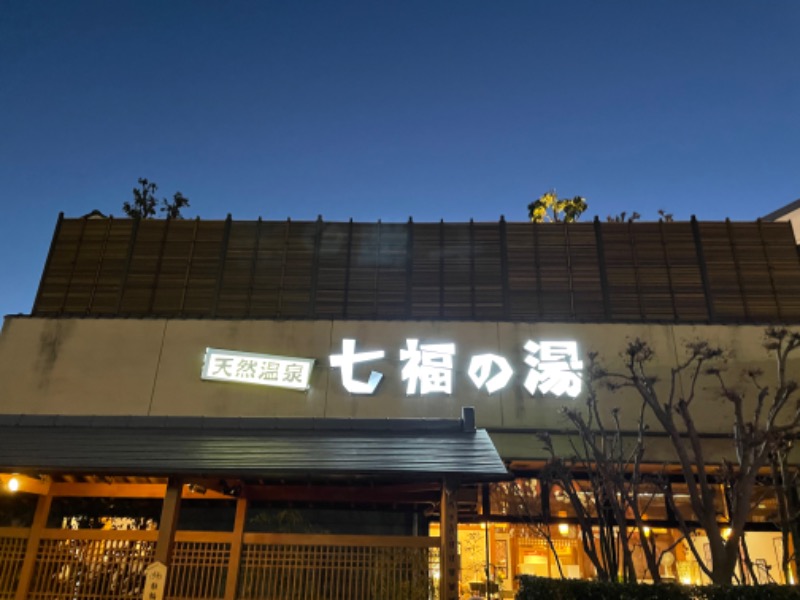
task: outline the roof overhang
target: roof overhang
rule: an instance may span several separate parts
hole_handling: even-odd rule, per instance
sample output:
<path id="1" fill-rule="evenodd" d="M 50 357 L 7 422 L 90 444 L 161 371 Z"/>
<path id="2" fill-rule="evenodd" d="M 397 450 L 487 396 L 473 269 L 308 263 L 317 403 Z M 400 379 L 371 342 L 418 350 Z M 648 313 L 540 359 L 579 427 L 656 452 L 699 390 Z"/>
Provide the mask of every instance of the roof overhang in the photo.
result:
<path id="1" fill-rule="evenodd" d="M 158 417 L 86 417 L 55 415 L 0 415 L 0 471 L 43 474 L 54 473 L 160 476 L 214 476 L 277 479 L 334 479 L 364 477 L 380 479 L 424 479 L 452 477 L 462 481 L 484 481 L 506 479 L 509 474 L 486 430 L 474 428 L 474 415 L 467 414 L 465 419 L 329 419 Z"/>

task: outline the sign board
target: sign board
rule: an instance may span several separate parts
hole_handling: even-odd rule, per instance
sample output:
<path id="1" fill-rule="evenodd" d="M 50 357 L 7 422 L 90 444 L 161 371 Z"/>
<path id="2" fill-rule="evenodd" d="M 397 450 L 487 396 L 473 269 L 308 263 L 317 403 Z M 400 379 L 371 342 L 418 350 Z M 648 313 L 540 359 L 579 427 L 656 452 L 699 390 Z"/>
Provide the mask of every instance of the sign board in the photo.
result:
<path id="1" fill-rule="evenodd" d="M 201 377 L 205 380 L 244 383 L 299 390 L 308 390 L 314 359 L 267 355 L 211 348 L 207 347 Z"/>
<path id="2" fill-rule="evenodd" d="M 531 394 L 566 395 L 575 399 L 582 391 L 584 362 L 580 359 L 577 342 L 573 340 L 527 340 L 522 349 L 524 353 L 521 362 L 527 367 L 523 387 Z M 406 395 L 452 394 L 456 355 L 456 345 L 452 342 L 422 343 L 416 338 L 406 339 L 406 347 L 399 350 L 399 359 L 404 365 L 401 370 L 401 380 L 406 382 Z M 330 366 L 340 370 L 343 387 L 352 394 L 373 394 L 383 377 L 383 373 L 371 370 L 367 381 L 356 379 L 355 365 L 384 359 L 387 353 L 382 349 L 357 352 L 357 340 L 348 338 L 342 340 L 342 353 L 329 355 Z M 506 357 L 490 353 L 471 355 L 466 363 L 467 373 L 474 386 L 491 394 L 506 388 L 516 371 Z"/>
<path id="3" fill-rule="evenodd" d="M 167 574 L 167 567 L 164 563 L 156 561 L 148 566 L 145 570 L 145 584 L 143 594 L 143 600 L 163 600 Z"/>
<path id="4" fill-rule="evenodd" d="M 398 355 L 401 364 L 400 379 L 405 383 L 406 395 L 453 394 L 453 377 L 458 362 L 476 389 L 483 389 L 490 395 L 505 389 L 516 374 L 520 375 L 525 390 L 531 395 L 545 395 L 577 397 L 582 392 L 584 373 L 577 342 L 571 339 L 527 341 L 521 346 L 515 359 L 492 353 L 474 354 L 459 360 L 455 342 L 425 342 L 417 338 L 407 338 Z M 315 359 L 280 356 L 207 348 L 201 378 L 207 380 L 254 384 L 307 391 Z M 386 359 L 388 353 L 383 349 L 357 350 L 358 340 L 346 337 L 342 342 L 342 351 L 328 356 L 330 367 L 339 370 L 343 387 L 352 394 L 370 395 L 375 393 L 385 374 L 371 369 L 366 379 L 356 374 L 357 365 Z"/>

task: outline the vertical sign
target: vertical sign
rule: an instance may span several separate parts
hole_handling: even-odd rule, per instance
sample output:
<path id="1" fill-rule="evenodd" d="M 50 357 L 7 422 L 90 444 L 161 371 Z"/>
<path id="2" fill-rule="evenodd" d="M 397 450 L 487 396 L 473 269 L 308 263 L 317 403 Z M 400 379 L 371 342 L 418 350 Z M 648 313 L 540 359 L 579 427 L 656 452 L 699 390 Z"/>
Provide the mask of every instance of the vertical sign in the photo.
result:
<path id="1" fill-rule="evenodd" d="M 163 600 L 165 589 L 167 570 L 167 566 L 163 563 L 157 561 L 149 565 L 145 571 L 146 576 L 143 596 L 143 600 Z"/>

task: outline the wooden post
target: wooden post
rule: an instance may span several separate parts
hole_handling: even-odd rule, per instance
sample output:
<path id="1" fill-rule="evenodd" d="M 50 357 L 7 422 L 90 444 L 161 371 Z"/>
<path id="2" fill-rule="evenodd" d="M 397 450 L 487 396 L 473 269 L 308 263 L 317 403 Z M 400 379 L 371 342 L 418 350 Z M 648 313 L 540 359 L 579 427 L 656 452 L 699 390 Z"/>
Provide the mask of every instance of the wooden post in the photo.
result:
<path id="1" fill-rule="evenodd" d="M 42 532 L 46 526 L 47 520 L 50 510 L 52 497 L 49 493 L 45 495 L 39 496 L 26 547 L 26 550 L 19 576 L 19 579 L 14 600 L 26 600 L 33 576 L 42 534 Z"/>
<path id="2" fill-rule="evenodd" d="M 457 529 L 458 522 L 457 495 L 458 485 L 451 480 L 444 480 L 442 487 L 440 509 L 440 600 L 458 600 L 459 596 L 458 573 Z"/>
<path id="3" fill-rule="evenodd" d="M 161 562 L 169 567 L 170 562 L 179 512 L 183 484 L 181 480 L 177 478 L 170 477 L 167 486 L 162 509 L 154 558 L 154 562 Z"/>
<path id="4" fill-rule="evenodd" d="M 248 502 L 245 498 L 237 498 L 234 528 L 228 565 L 226 584 L 224 600 L 235 600 L 240 569 L 245 520 Z"/>

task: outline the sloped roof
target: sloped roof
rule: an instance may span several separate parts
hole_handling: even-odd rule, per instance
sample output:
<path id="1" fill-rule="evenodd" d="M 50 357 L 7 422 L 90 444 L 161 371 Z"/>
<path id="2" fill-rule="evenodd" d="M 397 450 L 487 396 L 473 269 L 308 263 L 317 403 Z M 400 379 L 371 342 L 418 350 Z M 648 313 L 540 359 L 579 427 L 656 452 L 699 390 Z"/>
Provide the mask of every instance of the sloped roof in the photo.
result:
<path id="1" fill-rule="evenodd" d="M 486 431 L 475 429 L 463 420 L 427 419 L 329 419 L 126 417 L 88 417 L 49 415 L 0 415 L 0 470 L 43 473 L 224 476 L 321 479 L 354 476 L 422 478 L 452 475 L 468 481 L 506 478 L 507 471 Z"/>
<path id="2" fill-rule="evenodd" d="M 346 223 L 278 221 L 207 221 L 59 218 L 33 310 L 33 316 L 171 317 L 245 319 L 434 319 L 496 321 L 716 323 L 784 323 L 800 321 L 800 263 L 790 223 L 742 222 L 528 223 Z"/>
<path id="3" fill-rule="evenodd" d="M 770 222 L 775 221 L 791 213 L 800 209 L 800 198 L 794 201 L 778 209 L 777 209 L 762 217 L 766 221 Z"/>

